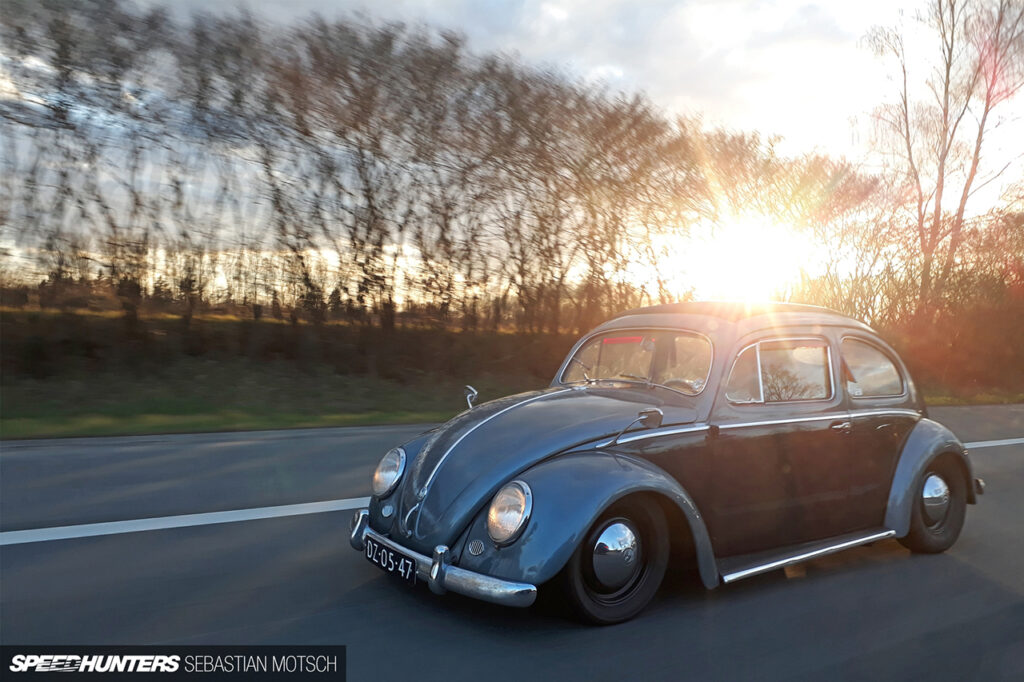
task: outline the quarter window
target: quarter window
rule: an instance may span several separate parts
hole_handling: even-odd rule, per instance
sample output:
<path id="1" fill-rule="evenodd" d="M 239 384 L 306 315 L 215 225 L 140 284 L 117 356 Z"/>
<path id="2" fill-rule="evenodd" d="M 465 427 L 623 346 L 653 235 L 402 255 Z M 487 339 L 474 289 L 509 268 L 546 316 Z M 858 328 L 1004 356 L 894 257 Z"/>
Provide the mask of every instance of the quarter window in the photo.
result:
<path id="1" fill-rule="evenodd" d="M 756 403 L 761 402 L 760 384 L 758 376 L 758 366 L 756 354 L 757 346 L 751 346 L 740 353 L 735 362 L 727 385 L 726 396 L 729 401 L 741 403 Z"/>
<path id="2" fill-rule="evenodd" d="M 846 368 L 844 373 L 848 392 L 852 397 L 873 397 L 896 396 L 903 394 L 903 384 L 901 376 L 893 362 L 881 351 L 868 343 L 850 338 L 842 340 L 841 349 Z"/>
<path id="3" fill-rule="evenodd" d="M 810 339 L 762 341 L 743 350 L 735 361 L 726 389 L 726 399 L 736 403 L 765 403 L 828 399 L 832 394 L 828 346 L 824 340 Z"/>

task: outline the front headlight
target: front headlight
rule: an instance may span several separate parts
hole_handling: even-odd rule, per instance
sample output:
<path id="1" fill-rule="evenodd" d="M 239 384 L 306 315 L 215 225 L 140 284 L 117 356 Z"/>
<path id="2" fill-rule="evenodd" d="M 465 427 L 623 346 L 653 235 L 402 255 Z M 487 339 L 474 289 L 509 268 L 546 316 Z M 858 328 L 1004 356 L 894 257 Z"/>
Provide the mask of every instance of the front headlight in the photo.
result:
<path id="1" fill-rule="evenodd" d="M 525 482 L 516 480 L 509 483 L 499 490 L 492 500 L 487 517 L 487 527 L 489 536 L 498 545 L 508 544 L 516 539 L 528 521 L 532 507 L 532 494 L 530 488 Z"/>
<path id="2" fill-rule="evenodd" d="M 394 448 L 387 452 L 378 465 L 372 477 L 372 491 L 375 496 L 382 497 L 390 493 L 398 483 L 404 471 L 406 460 L 406 454 L 402 448 Z"/>

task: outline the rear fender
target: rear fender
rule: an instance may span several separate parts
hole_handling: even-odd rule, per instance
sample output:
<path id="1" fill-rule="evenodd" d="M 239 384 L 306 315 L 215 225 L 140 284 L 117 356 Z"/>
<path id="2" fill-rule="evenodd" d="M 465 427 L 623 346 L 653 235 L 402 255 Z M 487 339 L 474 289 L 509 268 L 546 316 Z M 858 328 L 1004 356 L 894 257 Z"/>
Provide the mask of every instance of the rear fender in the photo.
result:
<path id="1" fill-rule="evenodd" d="M 540 463 L 516 477 L 529 485 L 532 492 L 532 513 L 522 536 L 507 547 L 496 547 L 487 534 L 486 525 L 487 505 L 479 512 L 458 544 L 463 548 L 472 540 L 481 540 L 485 549 L 477 557 L 463 549 L 459 563 L 460 567 L 503 579 L 520 581 L 538 585 L 550 580 L 564 567 L 587 531 L 606 508 L 627 495 L 644 492 L 656 494 L 678 507 L 689 525 L 702 581 L 709 590 L 718 584 L 718 573 L 710 540 L 703 519 L 689 494 L 662 469 L 644 460 L 598 451 L 571 453 Z"/>
<path id="2" fill-rule="evenodd" d="M 905 442 L 892 480 L 885 519 L 885 527 L 895 531 L 897 537 L 905 537 L 909 531 L 912 509 L 917 496 L 917 481 L 928 465 L 940 455 L 951 454 L 956 458 L 964 479 L 969 503 L 974 504 L 976 500 L 972 469 L 966 450 L 960 440 L 945 426 L 929 419 L 920 419 Z"/>

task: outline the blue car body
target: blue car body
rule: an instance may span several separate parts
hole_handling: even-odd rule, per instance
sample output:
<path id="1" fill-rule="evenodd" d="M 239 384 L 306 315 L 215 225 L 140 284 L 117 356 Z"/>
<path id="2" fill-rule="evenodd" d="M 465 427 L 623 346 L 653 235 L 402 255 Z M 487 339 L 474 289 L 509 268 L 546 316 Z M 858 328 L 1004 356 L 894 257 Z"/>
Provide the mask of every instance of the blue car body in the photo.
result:
<path id="1" fill-rule="evenodd" d="M 929 418 L 922 398 L 896 352 L 865 324 L 819 307 L 779 304 L 766 306 L 690 303 L 639 309 L 616 316 L 579 340 L 547 389 L 500 398 L 474 407 L 402 446 L 407 464 L 396 487 L 355 514 L 350 543 L 363 552 L 367 536 L 414 559 L 418 574 L 436 593 L 452 590 L 501 604 L 525 607 L 534 601 L 537 587 L 558 576 L 602 512 L 624 498 L 640 495 L 656 501 L 666 516 L 672 544 L 687 549 L 706 588 L 827 552 L 909 532 L 923 472 L 940 456 L 955 458 L 971 504 L 984 485 L 973 477 L 966 449 L 951 431 Z M 708 339 L 712 352 L 706 379 L 692 384 L 688 396 L 640 382 L 566 381 L 575 353 L 592 339 L 619 332 L 655 333 L 661 330 L 680 330 Z M 725 385 L 744 350 L 781 341 L 812 339 L 827 357 L 831 394 L 816 400 L 764 401 L 737 402 L 726 397 Z M 850 339 L 879 351 L 898 369 L 902 384 L 900 393 L 871 399 L 856 394 L 843 353 Z M 487 510 L 496 493 L 512 480 L 524 482 L 532 493 L 532 508 L 521 534 L 509 544 L 494 543 L 487 533 Z M 654 429 L 636 421 L 641 410 L 657 408 L 662 417 Z"/>

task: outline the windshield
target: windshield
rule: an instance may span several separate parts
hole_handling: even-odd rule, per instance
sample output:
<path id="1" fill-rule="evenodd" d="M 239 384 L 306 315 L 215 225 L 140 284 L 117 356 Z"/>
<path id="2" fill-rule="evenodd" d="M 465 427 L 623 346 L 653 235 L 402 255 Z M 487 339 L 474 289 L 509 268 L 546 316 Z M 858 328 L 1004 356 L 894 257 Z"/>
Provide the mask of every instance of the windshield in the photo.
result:
<path id="1" fill-rule="evenodd" d="M 671 331 L 611 331 L 594 337 L 581 346 L 570 359 L 560 381 L 567 383 L 590 380 L 612 379 L 640 381 L 663 385 L 688 395 L 698 395 L 706 384 L 712 363 L 712 344 L 706 337 L 691 332 Z"/>

